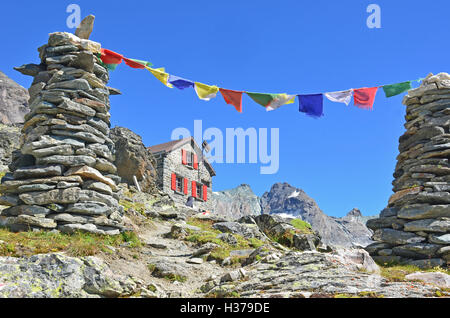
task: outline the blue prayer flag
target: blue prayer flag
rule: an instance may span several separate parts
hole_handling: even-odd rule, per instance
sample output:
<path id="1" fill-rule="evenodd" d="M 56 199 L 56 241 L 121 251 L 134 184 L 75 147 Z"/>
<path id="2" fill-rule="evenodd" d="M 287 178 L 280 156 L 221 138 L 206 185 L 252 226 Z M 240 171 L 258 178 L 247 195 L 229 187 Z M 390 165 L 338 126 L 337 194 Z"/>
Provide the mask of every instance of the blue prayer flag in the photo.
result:
<path id="1" fill-rule="evenodd" d="M 319 117 L 323 116 L 323 94 L 313 94 L 309 95 L 298 95 L 299 101 L 299 111 L 305 113 L 310 116 L 315 117 Z"/>
<path id="2" fill-rule="evenodd" d="M 184 88 L 194 87 L 194 82 L 178 77 L 179 76 L 170 75 L 168 81 L 171 84 L 179 89 L 186 89 Z"/>

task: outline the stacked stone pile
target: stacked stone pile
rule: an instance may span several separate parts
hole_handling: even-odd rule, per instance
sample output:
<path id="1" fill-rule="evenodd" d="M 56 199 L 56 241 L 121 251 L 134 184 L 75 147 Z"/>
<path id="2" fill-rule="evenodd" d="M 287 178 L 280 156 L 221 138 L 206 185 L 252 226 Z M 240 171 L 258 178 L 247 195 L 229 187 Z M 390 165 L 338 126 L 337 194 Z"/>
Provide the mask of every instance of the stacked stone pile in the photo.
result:
<path id="1" fill-rule="evenodd" d="M 409 91 L 403 102 L 407 106 L 405 127 L 407 131 L 400 138 L 399 148 L 400 152 L 394 176 L 393 189 L 394 193 L 389 200 L 388 207 L 381 212 L 380 218 L 369 220 L 366 225 L 374 231 L 373 239 L 378 242 L 365 248 L 375 259 L 381 262 L 402 262 L 425 267 L 444 266 L 450 262 L 450 168 L 448 162 L 450 155 L 450 75 L 446 73 L 435 75 L 431 74 L 425 79 L 420 87 Z"/>
<path id="2" fill-rule="evenodd" d="M 12 172 L 4 178 L 0 188 L 0 205 L 10 206 L 2 212 L 0 222 L 15 231 L 34 229 L 55 229 L 69 233 L 78 230 L 101 234 L 117 234 L 124 229 L 119 205 L 117 168 L 114 164 L 114 142 L 109 138 L 110 126 L 110 109 L 109 94 L 117 94 L 117 91 L 106 86 L 109 79 L 108 71 L 102 64 L 97 55 L 101 48 L 100 44 L 71 34 L 70 33 L 51 33 L 47 44 L 38 49 L 41 61 L 41 65 L 29 64 L 16 68 L 20 73 L 35 77 L 30 90 L 30 112 L 25 117 L 20 144 L 21 154 L 10 167 Z"/>

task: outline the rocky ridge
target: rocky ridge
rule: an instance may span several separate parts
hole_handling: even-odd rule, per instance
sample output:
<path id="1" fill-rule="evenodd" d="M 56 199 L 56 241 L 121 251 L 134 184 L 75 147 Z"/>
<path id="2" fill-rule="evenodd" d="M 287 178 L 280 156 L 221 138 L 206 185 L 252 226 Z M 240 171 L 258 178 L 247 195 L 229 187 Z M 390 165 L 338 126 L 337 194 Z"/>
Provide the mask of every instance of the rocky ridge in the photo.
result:
<path id="1" fill-rule="evenodd" d="M 213 192 L 211 199 L 214 209 L 214 213 L 223 217 L 227 217 L 232 219 L 236 219 L 240 217 L 249 215 L 254 216 L 261 214 L 261 209 L 259 197 L 255 195 L 249 185 L 243 184 L 231 190 L 217 192 Z"/>
<path id="2" fill-rule="evenodd" d="M 121 183 L 122 193 L 121 201 L 127 201 L 125 219 L 140 237 L 141 245 L 132 248 L 124 244 L 93 256 L 81 257 L 71 257 L 62 252 L 19 257 L 0 257 L 0 297 L 201 297 L 303 297 L 307 298 L 326 297 L 433 297 L 446 294 L 444 283 L 448 281 L 450 276 L 444 273 L 413 274 L 413 281 L 394 282 L 380 275 L 380 269 L 365 250 L 357 248 L 342 248 L 324 249 L 319 236 L 312 231 L 299 231 L 284 218 L 273 215 L 246 216 L 234 221 L 218 220 L 189 208 L 173 205 L 169 198 L 138 193 L 131 187 Z M 295 232 L 293 240 L 273 240 Z"/>
<path id="3" fill-rule="evenodd" d="M 288 215 L 300 218 L 310 224 L 321 236 L 324 243 L 328 245 L 344 246 L 349 247 L 354 245 L 365 246 L 371 243 L 372 232 L 366 227 L 362 219 L 354 215 L 355 210 L 350 212 L 345 218 L 334 218 L 327 215 L 322 212 L 315 201 L 306 194 L 303 190 L 293 187 L 286 183 L 278 183 L 273 185 L 270 191 L 265 193 L 261 198 L 261 205 L 263 213 Z"/>

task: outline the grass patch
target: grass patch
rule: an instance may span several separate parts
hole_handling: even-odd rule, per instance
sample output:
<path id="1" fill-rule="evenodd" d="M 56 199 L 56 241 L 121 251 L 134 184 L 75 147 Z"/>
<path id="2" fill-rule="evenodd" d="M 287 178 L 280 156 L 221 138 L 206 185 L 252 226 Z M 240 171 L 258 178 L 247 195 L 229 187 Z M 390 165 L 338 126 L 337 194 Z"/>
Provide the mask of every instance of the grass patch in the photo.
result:
<path id="1" fill-rule="evenodd" d="M 289 223 L 293 226 L 303 234 L 307 234 L 312 233 L 312 228 L 310 224 L 300 219 L 294 219 Z"/>
<path id="2" fill-rule="evenodd" d="M 412 273 L 419 272 L 442 272 L 450 275 L 450 270 L 443 269 L 438 267 L 430 269 L 422 269 L 416 266 L 410 265 L 404 265 L 392 264 L 390 265 L 380 265 L 381 275 L 391 282 L 402 282 L 406 281 L 405 276 Z"/>
<path id="3" fill-rule="evenodd" d="M 130 202 L 132 201 L 124 200 L 123 199 L 119 201 L 119 204 L 124 207 L 123 208 L 127 213 L 129 209 L 132 209 L 137 212 L 145 216 L 145 209 L 146 205 L 142 203 Z"/>
<path id="4" fill-rule="evenodd" d="M 140 247 L 141 243 L 135 233 L 129 232 L 120 233 L 122 235 L 112 236 L 102 235 L 78 232 L 73 234 L 52 233 L 47 231 L 33 232 L 26 232 L 14 233 L 4 229 L 0 229 L 0 239 L 6 243 L 0 245 L 0 256 L 8 256 L 17 257 L 56 252 L 65 252 L 71 256 L 89 256 L 94 255 L 102 251 L 110 251 L 106 246 L 111 246 L 115 247 L 128 242 L 130 248 Z"/>
<path id="5" fill-rule="evenodd" d="M 217 248 L 211 251 L 209 258 L 221 262 L 230 256 L 231 251 L 238 250 L 257 248 L 265 244 L 264 242 L 258 239 L 254 238 L 247 239 L 237 234 L 231 234 L 236 240 L 238 244 L 232 245 L 227 243 L 216 237 L 223 232 L 213 229 L 212 226 L 215 222 L 207 220 L 201 220 L 192 218 L 187 220 L 187 224 L 198 227 L 203 231 L 196 232 L 188 230 L 189 234 L 184 240 L 201 245 L 209 242 L 217 244 Z M 245 257 L 234 256 L 231 260 L 232 266 L 241 263 Z"/>

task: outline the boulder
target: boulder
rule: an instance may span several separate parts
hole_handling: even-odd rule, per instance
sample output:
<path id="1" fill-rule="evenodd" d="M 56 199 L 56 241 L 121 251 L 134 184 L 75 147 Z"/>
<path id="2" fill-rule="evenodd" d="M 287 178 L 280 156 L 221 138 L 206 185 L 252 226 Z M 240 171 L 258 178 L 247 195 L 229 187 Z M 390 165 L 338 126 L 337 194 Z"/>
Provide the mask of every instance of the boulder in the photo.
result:
<path id="1" fill-rule="evenodd" d="M 416 281 L 420 281 L 431 284 L 441 287 L 445 288 L 450 289 L 450 275 L 440 272 L 417 272 L 415 273 L 409 274 L 405 276 L 406 281 L 407 280 Z"/>
<path id="2" fill-rule="evenodd" d="M 116 157 L 114 163 L 117 168 L 117 173 L 122 179 L 122 180 L 130 185 L 134 185 L 133 177 L 135 175 L 143 192 L 152 192 L 156 191 L 156 186 L 155 182 L 156 178 L 156 172 L 155 168 L 156 162 L 149 150 L 144 145 L 141 137 L 130 130 L 122 127 L 116 127 L 111 129 L 110 136 L 114 143 Z"/>

